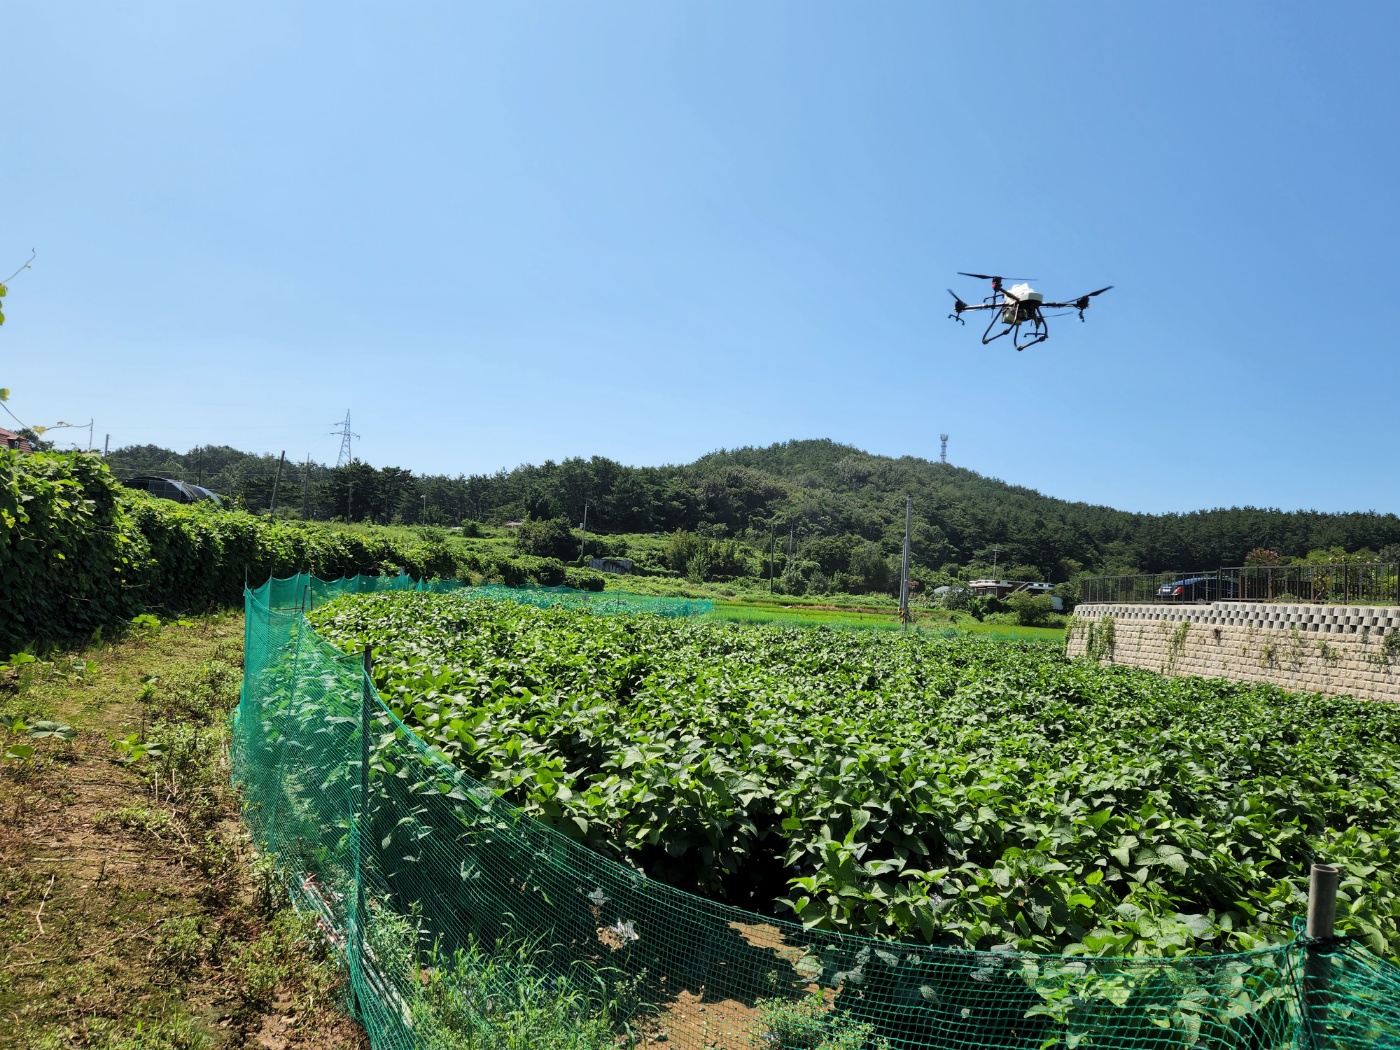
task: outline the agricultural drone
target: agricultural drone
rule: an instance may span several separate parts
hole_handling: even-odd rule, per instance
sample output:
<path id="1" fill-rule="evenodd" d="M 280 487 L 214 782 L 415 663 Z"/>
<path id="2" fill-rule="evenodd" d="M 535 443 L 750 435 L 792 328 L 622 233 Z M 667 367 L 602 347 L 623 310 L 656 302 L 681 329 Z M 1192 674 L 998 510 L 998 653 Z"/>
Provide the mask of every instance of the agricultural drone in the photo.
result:
<path id="1" fill-rule="evenodd" d="M 988 310 L 994 311 L 982 339 L 984 345 L 1008 334 L 1013 334 L 1013 343 L 1018 351 L 1047 340 L 1049 332 L 1044 309 L 1063 309 L 1067 312 L 1077 311 L 1081 322 L 1092 298 L 1109 290 L 1114 286 L 1107 286 L 1069 301 L 1045 303 L 1043 294 L 1032 289 L 1025 279 L 959 272 L 963 276 L 992 281 L 992 294 L 975 306 L 966 302 L 948 288 L 955 301 L 954 312 L 948 317 L 965 324 L 962 314 L 968 311 Z M 999 322 L 1005 327 L 993 336 L 992 330 Z M 1022 281 L 1007 288 L 1004 281 Z M 1022 336 L 1028 332 L 1027 338 L 1023 341 Z"/>

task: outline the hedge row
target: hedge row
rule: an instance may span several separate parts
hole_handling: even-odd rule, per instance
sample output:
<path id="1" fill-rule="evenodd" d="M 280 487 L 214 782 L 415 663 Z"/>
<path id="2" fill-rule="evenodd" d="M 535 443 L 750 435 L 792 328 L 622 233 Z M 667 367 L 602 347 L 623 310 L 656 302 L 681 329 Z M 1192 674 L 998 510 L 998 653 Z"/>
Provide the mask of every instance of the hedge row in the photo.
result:
<path id="1" fill-rule="evenodd" d="M 206 505 L 186 506 L 122 488 L 99 457 L 75 453 L 24 454 L 0 449 L 0 657 L 25 647 L 77 640 L 148 611 L 175 613 L 225 607 L 240 603 L 244 583 L 309 571 L 325 579 L 362 573 L 456 578 L 472 582 L 485 578 L 516 586 L 527 582 L 601 589 L 602 579 L 553 559 L 478 555 L 449 540 L 412 543 L 316 523 L 272 520 Z"/>

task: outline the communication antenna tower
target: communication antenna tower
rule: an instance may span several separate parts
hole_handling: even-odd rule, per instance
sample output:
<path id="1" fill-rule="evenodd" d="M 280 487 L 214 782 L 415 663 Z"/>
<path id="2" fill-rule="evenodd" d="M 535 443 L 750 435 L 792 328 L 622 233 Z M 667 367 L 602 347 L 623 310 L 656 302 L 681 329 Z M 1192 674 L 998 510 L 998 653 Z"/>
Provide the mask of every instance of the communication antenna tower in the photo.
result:
<path id="1" fill-rule="evenodd" d="M 944 433 L 940 435 L 941 446 L 940 463 L 947 464 L 947 446 L 949 438 L 948 434 Z"/>
<path id="2" fill-rule="evenodd" d="M 335 466 L 340 467 L 353 462 L 352 445 L 352 439 L 361 437 L 351 431 L 351 422 L 350 411 L 348 410 L 344 421 L 332 425 L 336 428 L 331 432 L 332 436 L 338 436 L 342 438 L 340 449 Z"/>

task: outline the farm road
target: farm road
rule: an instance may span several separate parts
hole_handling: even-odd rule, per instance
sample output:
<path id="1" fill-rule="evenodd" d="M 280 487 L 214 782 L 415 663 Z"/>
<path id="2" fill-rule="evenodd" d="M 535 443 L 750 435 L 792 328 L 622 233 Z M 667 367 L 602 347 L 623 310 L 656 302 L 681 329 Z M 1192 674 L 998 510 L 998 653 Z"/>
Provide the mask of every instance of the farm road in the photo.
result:
<path id="1" fill-rule="evenodd" d="M 365 1048 L 364 1033 L 338 1010 L 342 980 L 260 872 L 228 784 L 226 710 L 237 697 L 242 639 L 242 615 L 219 614 L 160 627 L 148 622 L 121 642 L 16 667 L 0 675 L 0 722 L 19 729 L 0 730 L 0 751 L 32 744 L 33 756 L 0 761 L 0 1047 L 136 1047 L 146 1050 L 256 1046 L 269 1050 Z M 48 719 L 77 729 L 73 740 L 31 738 L 23 729 Z M 136 745 L 121 763 L 120 740 Z M 140 751 L 143 740 L 165 754 Z"/>

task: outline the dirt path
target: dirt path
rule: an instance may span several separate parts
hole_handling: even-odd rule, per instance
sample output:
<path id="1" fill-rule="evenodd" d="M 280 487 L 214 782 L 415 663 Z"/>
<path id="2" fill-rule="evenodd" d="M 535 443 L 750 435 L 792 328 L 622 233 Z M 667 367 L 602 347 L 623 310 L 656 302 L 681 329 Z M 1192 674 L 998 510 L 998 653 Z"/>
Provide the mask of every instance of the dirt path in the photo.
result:
<path id="1" fill-rule="evenodd" d="M 229 1046 L 346 1048 L 367 1046 L 361 1030 L 338 1008 L 344 982 L 254 859 L 228 781 L 226 714 L 236 698 L 242 639 L 242 616 L 224 614 L 157 628 L 148 624 L 138 638 L 0 671 L 0 723 L 0 781 L 0 1047 L 110 1047 L 125 1050 L 191 1050 Z M 36 738 L 49 720 L 77 731 Z"/>

